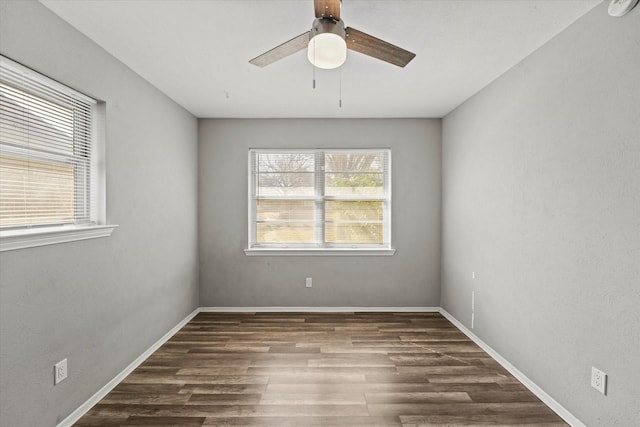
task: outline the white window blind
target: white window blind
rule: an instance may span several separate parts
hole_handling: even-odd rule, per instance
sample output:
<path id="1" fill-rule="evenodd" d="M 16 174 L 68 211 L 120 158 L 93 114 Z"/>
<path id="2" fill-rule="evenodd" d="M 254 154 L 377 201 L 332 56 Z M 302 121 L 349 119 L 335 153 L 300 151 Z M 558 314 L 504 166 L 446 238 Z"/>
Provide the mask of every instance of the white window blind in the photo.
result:
<path id="1" fill-rule="evenodd" d="M 390 248 L 391 234 L 390 224 L 391 200 L 390 149 L 330 150 L 253 150 L 249 152 L 249 248 L 354 248 Z"/>
<path id="2" fill-rule="evenodd" d="M 66 224 L 90 224 L 96 221 L 95 203 L 94 154 L 96 101 L 78 92 L 39 74 L 4 57 L 0 57 L 0 228 L 7 229 Z"/>

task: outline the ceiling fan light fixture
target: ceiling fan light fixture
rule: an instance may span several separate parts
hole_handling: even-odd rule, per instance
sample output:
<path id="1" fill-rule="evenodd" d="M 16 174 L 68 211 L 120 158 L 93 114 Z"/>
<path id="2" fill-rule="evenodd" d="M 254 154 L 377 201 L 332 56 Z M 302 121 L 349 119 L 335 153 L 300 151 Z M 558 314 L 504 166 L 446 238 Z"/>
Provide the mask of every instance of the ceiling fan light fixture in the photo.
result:
<path id="1" fill-rule="evenodd" d="M 309 61 L 316 67 L 324 69 L 333 69 L 339 67 L 345 62 L 347 53 L 347 47 L 345 39 L 345 32 L 343 20 L 336 21 L 329 18 L 319 18 L 314 21 L 312 29 L 310 33 L 310 40 L 308 45 L 307 54 Z"/>
<path id="2" fill-rule="evenodd" d="M 345 27 L 344 22 L 340 19 L 342 0 L 314 0 L 315 19 L 310 30 L 295 37 L 248 61 L 259 67 L 264 67 L 302 50 L 307 49 L 307 58 L 316 68 L 333 69 L 339 67 L 346 61 L 347 49 L 381 60 L 399 67 L 405 67 L 416 55 L 411 52 L 351 27 Z M 640 0 L 614 0 L 618 1 L 640 1 Z"/>

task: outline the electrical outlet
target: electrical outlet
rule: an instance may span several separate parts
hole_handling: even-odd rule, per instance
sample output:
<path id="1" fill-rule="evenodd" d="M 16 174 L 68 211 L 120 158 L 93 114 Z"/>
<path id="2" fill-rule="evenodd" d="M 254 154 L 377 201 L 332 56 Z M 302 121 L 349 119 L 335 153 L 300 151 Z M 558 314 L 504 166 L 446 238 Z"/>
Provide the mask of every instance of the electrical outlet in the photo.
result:
<path id="1" fill-rule="evenodd" d="M 305 284 L 307 288 L 311 288 L 312 286 L 312 279 L 311 277 L 307 277 L 306 280 Z"/>
<path id="2" fill-rule="evenodd" d="M 66 358 L 59 362 L 54 365 L 54 385 L 56 385 L 62 381 L 67 378 L 67 360 Z"/>
<path id="3" fill-rule="evenodd" d="M 606 395 L 607 374 L 592 366 L 591 377 L 591 386 L 600 392 Z"/>
<path id="4" fill-rule="evenodd" d="M 472 279 L 476 280 L 475 279 L 475 272 L 472 272 Z"/>

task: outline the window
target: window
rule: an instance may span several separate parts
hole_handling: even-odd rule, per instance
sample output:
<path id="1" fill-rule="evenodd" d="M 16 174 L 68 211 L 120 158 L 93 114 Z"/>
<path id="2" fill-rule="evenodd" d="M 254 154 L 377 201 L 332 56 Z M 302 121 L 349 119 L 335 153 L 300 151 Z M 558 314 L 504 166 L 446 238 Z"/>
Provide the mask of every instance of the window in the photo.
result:
<path id="1" fill-rule="evenodd" d="M 249 246 L 247 254 L 253 251 L 297 253 L 322 252 L 367 252 L 384 251 L 392 253 L 390 220 L 391 206 L 390 149 L 330 150 L 264 150 L 254 149 L 249 151 Z"/>
<path id="2" fill-rule="evenodd" d="M 0 236 L 2 240 L 2 250 L 14 249 L 82 238 L 79 229 L 91 229 L 90 237 L 100 237 L 96 229 L 104 214 L 98 211 L 101 179 L 98 174 L 97 115 L 97 102 L 90 98 L 14 62 L 4 57 L 0 57 Z M 17 240 L 34 239 L 34 235 L 39 244 L 16 244 Z M 74 231 L 72 238 L 60 238 L 60 233 Z M 108 228 L 109 235 L 113 227 Z"/>

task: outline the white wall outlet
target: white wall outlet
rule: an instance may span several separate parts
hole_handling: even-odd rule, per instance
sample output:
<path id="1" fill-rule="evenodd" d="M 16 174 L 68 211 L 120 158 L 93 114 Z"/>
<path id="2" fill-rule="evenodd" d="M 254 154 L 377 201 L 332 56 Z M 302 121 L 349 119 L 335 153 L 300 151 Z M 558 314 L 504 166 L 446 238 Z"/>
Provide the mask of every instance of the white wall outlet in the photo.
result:
<path id="1" fill-rule="evenodd" d="M 472 272 L 472 279 L 475 279 L 475 272 Z"/>
<path id="2" fill-rule="evenodd" d="M 600 392 L 606 395 L 607 374 L 592 366 L 591 375 L 591 386 Z"/>
<path id="3" fill-rule="evenodd" d="M 67 378 L 67 360 L 66 358 L 59 362 L 54 365 L 54 385 L 56 385 L 62 381 Z"/>
<path id="4" fill-rule="evenodd" d="M 311 288 L 312 286 L 312 279 L 311 277 L 307 277 L 306 280 L 305 284 L 307 288 Z"/>

